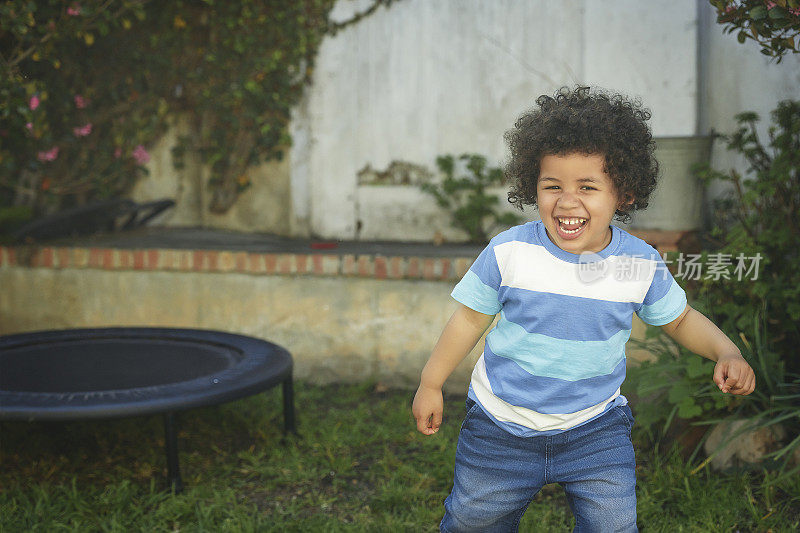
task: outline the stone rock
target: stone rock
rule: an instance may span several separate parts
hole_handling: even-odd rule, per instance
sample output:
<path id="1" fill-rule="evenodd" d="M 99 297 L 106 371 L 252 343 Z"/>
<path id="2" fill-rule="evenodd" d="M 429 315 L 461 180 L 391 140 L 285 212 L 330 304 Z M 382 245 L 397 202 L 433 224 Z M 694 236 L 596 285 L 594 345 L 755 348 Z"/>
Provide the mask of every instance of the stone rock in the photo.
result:
<path id="1" fill-rule="evenodd" d="M 750 421 L 746 420 L 739 420 L 720 423 L 712 429 L 704 445 L 704 450 L 708 456 L 716 452 L 710 463 L 712 468 L 718 470 L 723 470 L 730 467 L 759 462 L 765 455 L 779 448 L 782 440 L 786 437 L 786 431 L 780 424 L 754 429 L 746 428 Z"/>

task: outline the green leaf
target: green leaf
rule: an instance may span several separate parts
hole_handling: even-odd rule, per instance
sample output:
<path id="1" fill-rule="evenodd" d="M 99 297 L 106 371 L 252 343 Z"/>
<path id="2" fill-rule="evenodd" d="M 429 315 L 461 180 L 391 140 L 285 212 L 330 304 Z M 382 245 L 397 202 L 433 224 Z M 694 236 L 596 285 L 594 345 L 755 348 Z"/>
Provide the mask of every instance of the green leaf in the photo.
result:
<path id="1" fill-rule="evenodd" d="M 688 359 L 686 367 L 686 371 L 687 377 L 692 378 L 696 378 L 708 375 L 709 373 L 709 369 L 707 363 L 705 362 L 709 361 L 704 359 L 699 356 L 693 356 Z"/>
<path id="2" fill-rule="evenodd" d="M 691 385 L 685 381 L 677 381 L 671 385 L 668 395 L 668 399 L 670 403 L 677 404 L 683 402 L 685 398 L 691 399 L 692 391 Z"/>
<path id="3" fill-rule="evenodd" d="M 245 83 L 245 89 L 251 93 L 256 94 L 260 92 L 261 88 L 259 84 L 253 80 L 247 80 Z"/>
<path id="4" fill-rule="evenodd" d="M 789 18 L 789 12 L 785 9 L 779 6 L 776 6 L 768 11 L 769 18 L 777 20 L 778 19 L 785 19 Z"/>
<path id="5" fill-rule="evenodd" d="M 685 397 L 678 405 L 678 411 L 677 415 L 681 418 L 688 419 L 696 417 L 701 415 L 703 411 L 701 407 L 695 403 L 692 397 Z"/>
<path id="6" fill-rule="evenodd" d="M 449 176 L 451 176 L 453 172 L 454 168 L 454 161 L 453 157 L 448 155 L 449 156 L 440 156 L 436 158 L 436 163 L 440 171 L 444 173 Z"/>
<path id="7" fill-rule="evenodd" d="M 749 10 L 748 15 L 753 20 L 761 20 L 768 17 L 768 11 L 765 6 L 759 5 Z"/>

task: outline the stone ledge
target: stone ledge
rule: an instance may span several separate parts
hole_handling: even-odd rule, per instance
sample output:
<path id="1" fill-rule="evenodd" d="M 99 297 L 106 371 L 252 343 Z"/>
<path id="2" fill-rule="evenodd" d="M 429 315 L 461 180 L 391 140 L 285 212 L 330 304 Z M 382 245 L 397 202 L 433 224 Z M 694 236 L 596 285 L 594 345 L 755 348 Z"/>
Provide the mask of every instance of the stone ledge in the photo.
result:
<path id="1" fill-rule="evenodd" d="M 662 253 L 669 252 L 675 252 L 682 248 L 685 243 L 694 238 L 696 232 L 691 230 L 652 230 L 638 229 L 630 230 L 629 228 L 628 232 L 637 237 L 645 241 Z"/>
<path id="2" fill-rule="evenodd" d="M 64 247 L 6 246 L 0 248 L 0 267 L 17 266 L 58 269 L 71 268 L 82 268 L 112 270 L 235 273 L 258 275 L 292 275 L 363 277 L 379 279 L 417 279 L 437 281 L 461 279 L 474 261 L 472 257 L 455 258 L 449 257 L 434 258 L 430 257 L 342 254 L 258 253 L 239 251 L 161 249 L 136 249 Z"/>
<path id="3" fill-rule="evenodd" d="M 111 270 L 234 273 L 257 275 L 283 275 L 338 276 L 383 279 L 412 279 L 438 281 L 452 281 L 461 279 L 474 261 L 475 257 L 430 257 L 426 256 L 343 253 L 271 253 L 225 250 L 159 248 L 135 249 L 112 247 L 80 247 L 22 245 L 18 246 L 0 246 L 0 267 L 13 266 L 60 269 L 69 268 L 85 268 Z M 684 231 L 635 230 L 631 233 L 653 245 L 662 253 L 678 250 L 680 242 L 692 233 Z"/>

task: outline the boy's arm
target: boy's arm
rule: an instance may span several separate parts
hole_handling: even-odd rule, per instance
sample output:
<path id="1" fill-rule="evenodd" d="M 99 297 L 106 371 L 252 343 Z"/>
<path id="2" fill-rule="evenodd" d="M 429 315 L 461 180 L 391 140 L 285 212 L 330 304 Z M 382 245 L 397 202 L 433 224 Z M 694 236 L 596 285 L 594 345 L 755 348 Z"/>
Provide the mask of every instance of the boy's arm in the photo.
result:
<path id="1" fill-rule="evenodd" d="M 412 412 L 417 424 L 417 429 L 426 436 L 437 432 L 441 423 L 443 410 L 442 387 L 446 379 L 474 347 L 482 335 L 493 321 L 493 316 L 480 313 L 460 304 L 458 309 L 451 316 L 422 372 L 420 383 L 412 405 Z"/>
<path id="2" fill-rule="evenodd" d="M 676 319 L 662 327 L 666 333 L 684 347 L 697 354 L 716 362 L 713 379 L 723 393 L 729 392 L 739 395 L 746 395 L 752 393 L 755 387 L 755 377 L 752 369 L 744 359 L 736 345 L 715 325 L 705 316 L 687 304 L 682 314 Z"/>

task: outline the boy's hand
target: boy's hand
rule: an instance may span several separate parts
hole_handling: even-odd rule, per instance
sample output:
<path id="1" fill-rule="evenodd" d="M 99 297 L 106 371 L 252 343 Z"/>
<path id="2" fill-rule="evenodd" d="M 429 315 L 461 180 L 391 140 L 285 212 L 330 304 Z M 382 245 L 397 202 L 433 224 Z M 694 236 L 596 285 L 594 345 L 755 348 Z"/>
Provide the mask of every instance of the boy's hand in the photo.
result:
<path id="1" fill-rule="evenodd" d="M 442 421 L 443 407 L 443 398 L 441 389 L 436 389 L 427 387 L 420 385 L 416 393 L 412 406 L 412 413 L 416 421 L 418 431 L 426 435 L 432 435 L 438 431 Z"/>
<path id="2" fill-rule="evenodd" d="M 753 370 L 741 355 L 736 354 L 722 357 L 717 361 L 713 376 L 714 381 L 723 393 L 731 393 L 737 395 L 747 395 L 753 392 L 755 388 L 755 378 Z"/>

